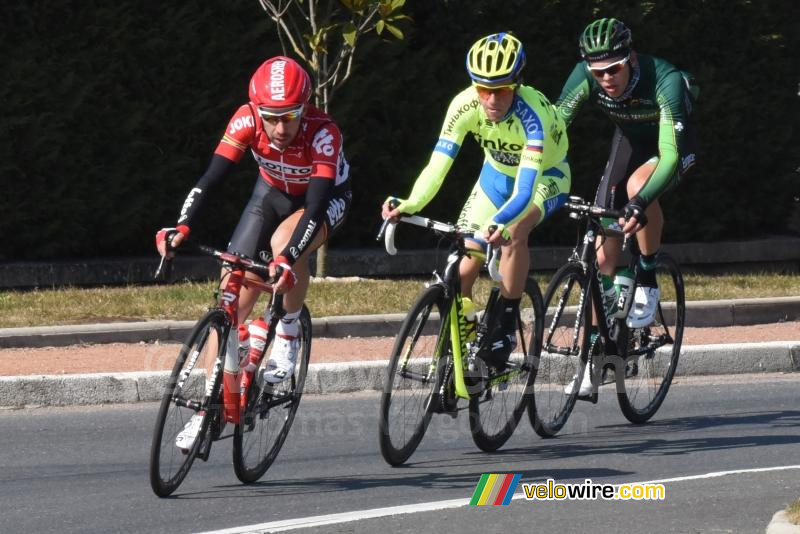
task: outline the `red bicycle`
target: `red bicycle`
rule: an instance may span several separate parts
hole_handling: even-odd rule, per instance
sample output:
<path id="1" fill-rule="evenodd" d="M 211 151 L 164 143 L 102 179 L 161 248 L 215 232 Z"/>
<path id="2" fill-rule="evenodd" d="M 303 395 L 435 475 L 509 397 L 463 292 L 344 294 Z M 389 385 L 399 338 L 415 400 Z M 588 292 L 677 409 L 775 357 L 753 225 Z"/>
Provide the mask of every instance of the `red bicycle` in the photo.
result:
<path id="1" fill-rule="evenodd" d="M 292 377 L 278 384 L 269 384 L 262 379 L 263 357 L 275 337 L 275 327 L 285 312 L 282 305 L 282 295 L 273 294 L 272 284 L 245 278 L 245 272 L 250 271 L 268 280 L 268 266 L 245 257 L 198 245 L 196 250 L 221 260 L 226 278 L 225 289 L 216 292 L 217 304 L 197 322 L 180 351 L 163 392 L 152 441 L 150 459 L 150 480 L 153 491 L 160 497 L 170 496 L 183 481 L 196 458 L 206 461 L 209 456 L 212 442 L 233 437 L 233 462 L 236 475 L 243 483 L 253 483 L 263 476 L 277 456 L 288 434 L 301 398 L 309 360 L 311 340 L 311 316 L 304 305 L 299 318 L 299 350 Z M 265 322 L 266 340 L 263 350 L 242 356 L 239 351 L 238 312 L 239 293 L 242 287 L 254 288 L 272 295 Z M 175 441 L 194 415 L 203 417 L 197 436 L 190 448 L 180 448 Z M 169 260 L 162 260 L 155 277 L 170 266 Z M 229 434 L 222 433 L 229 422 L 235 426 Z"/>

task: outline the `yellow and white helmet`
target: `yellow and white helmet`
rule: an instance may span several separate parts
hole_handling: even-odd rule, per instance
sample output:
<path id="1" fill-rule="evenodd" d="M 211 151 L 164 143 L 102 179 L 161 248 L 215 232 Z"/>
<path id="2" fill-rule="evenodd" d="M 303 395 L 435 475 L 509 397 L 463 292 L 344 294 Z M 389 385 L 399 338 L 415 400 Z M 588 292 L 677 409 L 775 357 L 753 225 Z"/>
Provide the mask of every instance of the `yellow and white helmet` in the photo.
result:
<path id="1" fill-rule="evenodd" d="M 525 55 L 522 44 L 512 33 L 504 32 L 487 36 L 480 39 L 471 47 L 467 54 L 466 67 L 471 79 L 478 85 L 500 85 L 516 83 L 525 64 Z"/>

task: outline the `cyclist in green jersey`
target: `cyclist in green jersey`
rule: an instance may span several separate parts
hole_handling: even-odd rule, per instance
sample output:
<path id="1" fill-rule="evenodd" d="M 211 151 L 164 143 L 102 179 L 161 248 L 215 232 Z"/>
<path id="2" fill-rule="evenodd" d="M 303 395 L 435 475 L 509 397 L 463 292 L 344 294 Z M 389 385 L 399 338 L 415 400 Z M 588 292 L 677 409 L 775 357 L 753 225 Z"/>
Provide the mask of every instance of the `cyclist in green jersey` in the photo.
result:
<path id="1" fill-rule="evenodd" d="M 588 24 L 578 41 L 581 59 L 572 71 L 556 103 L 557 110 L 568 126 L 572 122 L 583 102 L 590 100 L 597 104 L 616 126 L 609 158 L 596 194 L 595 203 L 604 207 L 624 210 L 625 217 L 617 221 L 605 221 L 610 226 L 618 224 L 627 235 L 635 234 L 642 254 L 640 260 L 640 278 L 626 323 L 631 327 L 643 327 L 652 323 L 660 294 L 655 277 L 655 257 L 660 247 L 664 221 L 658 198 L 677 184 L 695 162 L 694 133 L 690 116 L 698 92 L 691 75 L 656 57 L 638 53 L 631 49 L 631 32 L 619 19 L 603 18 Z M 598 262 L 604 277 L 604 286 L 610 287 L 621 249 L 620 239 L 608 238 L 598 252 Z M 591 374 L 586 372 L 578 394 L 583 395 L 591 393 Z M 575 387 L 574 380 L 567 388 Z"/>
<path id="2" fill-rule="evenodd" d="M 664 60 L 631 50 L 631 32 L 620 20 L 604 17 L 589 24 L 579 39 L 580 53 L 583 59 L 575 66 L 555 104 L 568 127 L 583 102 L 589 100 L 597 104 L 616 126 L 610 155 L 597 192 L 596 203 L 605 207 L 625 210 L 625 219 L 618 222 L 629 235 L 635 234 L 642 253 L 642 275 L 627 322 L 630 327 L 644 327 L 652 322 L 659 295 L 654 273 L 654 258 L 660 246 L 663 226 L 663 216 L 658 200 L 661 195 L 676 185 L 695 161 L 694 134 L 690 118 L 697 93 L 692 77 Z M 598 255 L 601 273 L 612 277 L 620 251 L 619 239 L 607 239 Z"/>
<path id="3" fill-rule="evenodd" d="M 484 250 L 487 243 L 502 248 L 500 271 L 503 276 L 501 291 L 505 310 L 500 329 L 492 334 L 494 352 L 486 358 L 499 364 L 507 359 L 515 344 L 515 317 L 529 269 L 528 237 L 533 228 L 562 205 L 567 199 L 571 181 L 570 169 L 566 159 L 568 144 L 564 123 L 549 100 L 535 88 L 521 84 L 521 75 L 526 59 L 522 43 L 510 33 L 498 33 L 479 39 L 469 50 L 466 61 L 467 71 L 472 81 L 471 85 L 456 95 L 450 104 L 436 145 L 429 162 L 416 180 L 409 197 L 392 210 L 387 200 L 382 209 L 383 219 L 419 212 L 437 193 L 467 134 L 471 134 L 483 149 L 485 158 L 479 177 L 464 205 L 458 220 L 458 226 L 475 234 L 468 242 L 468 248 Z M 460 265 L 465 311 L 469 318 L 474 307 L 471 301 L 472 287 L 479 273 L 481 262 L 478 258 L 465 258 Z"/>

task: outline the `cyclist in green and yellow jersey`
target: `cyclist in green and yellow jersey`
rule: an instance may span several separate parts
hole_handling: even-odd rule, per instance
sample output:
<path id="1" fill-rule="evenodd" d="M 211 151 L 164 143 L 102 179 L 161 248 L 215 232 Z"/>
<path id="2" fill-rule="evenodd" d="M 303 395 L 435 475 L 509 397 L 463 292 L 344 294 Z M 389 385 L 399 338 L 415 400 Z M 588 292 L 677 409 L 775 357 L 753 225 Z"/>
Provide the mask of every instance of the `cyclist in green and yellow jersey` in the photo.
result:
<path id="1" fill-rule="evenodd" d="M 664 218 L 657 198 L 676 185 L 695 162 L 694 134 L 691 115 L 698 92 L 691 75 L 661 59 L 631 50 L 631 32 L 619 19 L 603 18 L 588 24 L 578 41 L 582 59 L 573 69 L 556 103 L 560 115 L 569 126 L 584 101 L 592 100 L 616 125 L 610 156 L 598 188 L 595 203 L 604 207 L 625 210 L 625 219 L 608 223 L 622 225 L 625 234 L 635 234 L 642 254 L 640 279 L 627 322 L 630 327 L 643 327 L 652 323 L 659 295 L 654 272 L 656 254 L 660 246 Z M 601 273 L 612 277 L 621 248 L 619 239 L 607 239 L 598 255 Z"/>
<path id="2" fill-rule="evenodd" d="M 566 159 L 568 144 L 564 123 L 554 107 L 544 95 L 532 87 L 521 84 L 521 75 L 526 59 L 522 43 L 510 33 L 498 33 L 479 39 L 467 53 L 466 68 L 473 83 L 452 99 L 430 161 L 416 180 L 409 196 L 392 209 L 387 201 L 383 206 L 382 215 L 384 219 L 419 212 L 437 193 L 467 134 L 471 134 L 483 149 L 485 158 L 479 177 L 463 207 L 458 220 L 458 227 L 475 233 L 467 246 L 481 251 L 488 243 L 502 248 L 500 271 L 503 276 L 501 294 L 505 302 L 501 330 L 491 335 L 496 349 L 489 359 L 499 362 L 508 358 L 515 342 L 515 316 L 529 268 L 528 237 L 533 228 L 562 205 L 567 199 L 571 181 L 570 169 Z M 460 265 L 463 295 L 469 299 L 481 265 L 477 258 L 466 258 Z M 472 305 L 467 299 L 464 306 L 468 316 Z"/>

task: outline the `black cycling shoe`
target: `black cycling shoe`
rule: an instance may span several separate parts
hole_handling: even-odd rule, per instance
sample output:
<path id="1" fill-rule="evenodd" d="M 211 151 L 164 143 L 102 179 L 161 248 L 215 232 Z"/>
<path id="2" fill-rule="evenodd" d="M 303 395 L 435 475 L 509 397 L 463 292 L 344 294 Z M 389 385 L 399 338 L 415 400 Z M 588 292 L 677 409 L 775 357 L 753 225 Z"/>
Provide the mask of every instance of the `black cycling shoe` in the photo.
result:
<path id="1" fill-rule="evenodd" d="M 487 345 L 479 355 L 483 358 L 485 362 L 501 371 L 505 369 L 506 365 L 511 354 L 516 347 L 517 342 L 516 337 L 516 324 L 511 324 L 497 327 L 489 337 Z"/>

